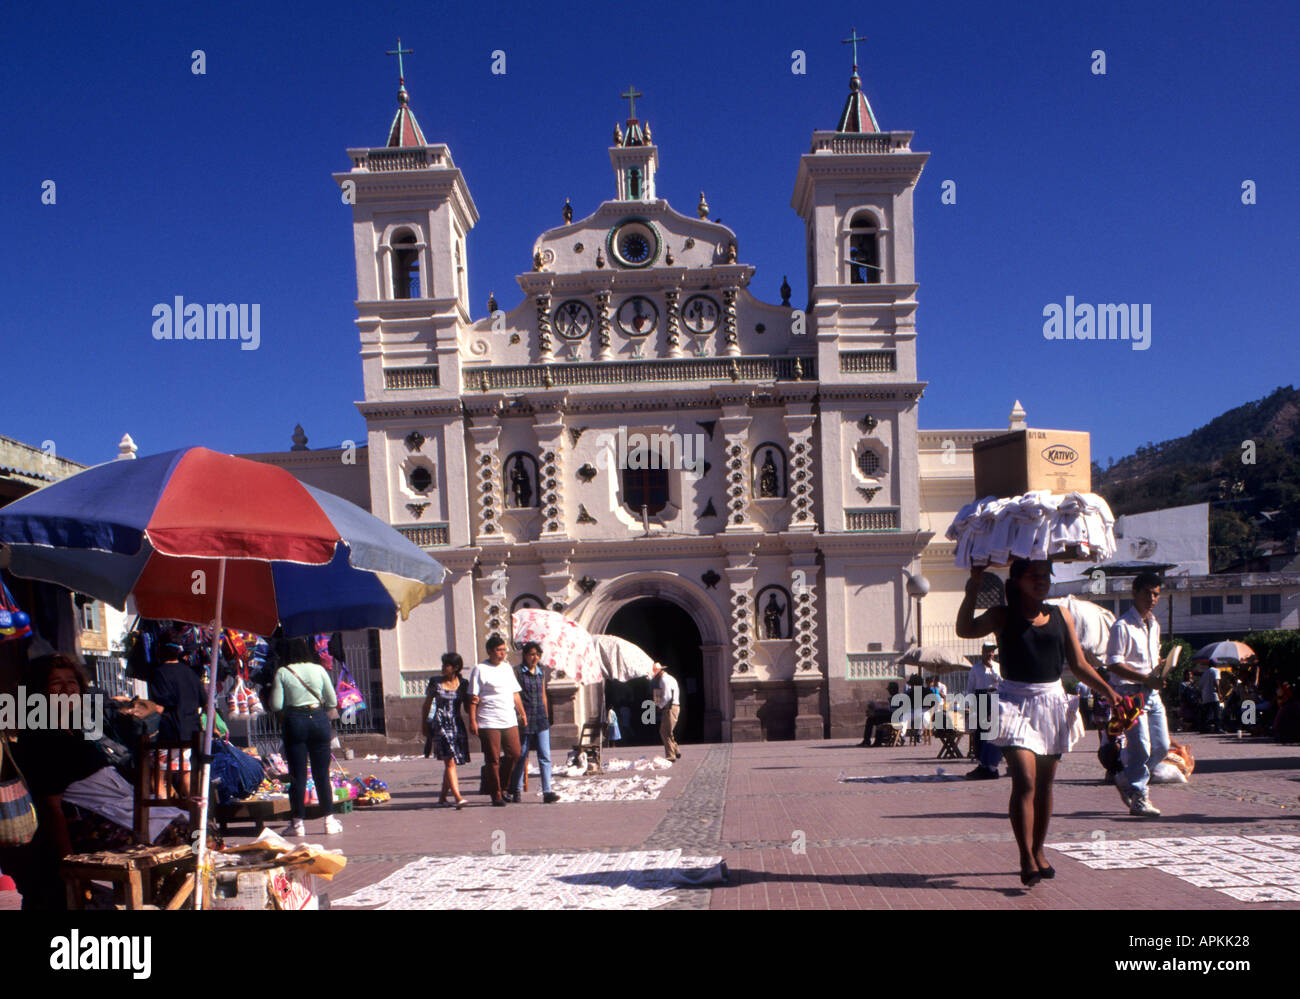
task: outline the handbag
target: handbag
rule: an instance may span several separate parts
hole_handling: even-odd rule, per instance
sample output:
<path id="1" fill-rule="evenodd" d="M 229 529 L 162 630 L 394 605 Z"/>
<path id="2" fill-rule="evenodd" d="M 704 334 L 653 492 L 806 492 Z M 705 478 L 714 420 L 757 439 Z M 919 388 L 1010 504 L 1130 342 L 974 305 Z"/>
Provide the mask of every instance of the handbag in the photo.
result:
<path id="1" fill-rule="evenodd" d="M 20 769 L 10 753 L 10 760 L 17 775 L 16 779 L 5 781 L 4 770 L 6 740 L 0 737 L 0 846 L 21 846 L 30 842 L 34 836 L 38 825 L 34 803 Z"/>
<path id="2" fill-rule="evenodd" d="M 283 668 L 288 670 L 308 692 L 316 696 L 318 702 L 317 706 L 319 707 L 323 700 L 318 694 L 308 686 L 287 663 Z M 337 720 L 339 717 L 339 712 L 337 708 L 330 708 L 326 710 L 327 717 L 331 720 Z"/>

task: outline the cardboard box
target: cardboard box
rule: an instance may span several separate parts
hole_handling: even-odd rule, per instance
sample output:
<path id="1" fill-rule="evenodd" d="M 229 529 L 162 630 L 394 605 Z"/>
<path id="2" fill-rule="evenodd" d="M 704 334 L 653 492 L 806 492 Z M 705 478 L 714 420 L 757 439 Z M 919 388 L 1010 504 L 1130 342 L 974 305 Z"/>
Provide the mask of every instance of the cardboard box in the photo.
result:
<path id="1" fill-rule="evenodd" d="M 314 910 L 319 907 L 314 877 L 299 870 L 280 866 L 249 868 L 231 866 L 215 870 L 205 897 L 205 908 L 216 910 Z"/>
<path id="2" fill-rule="evenodd" d="M 1033 490 L 1048 490 L 1054 493 L 1091 492 L 1090 455 L 1090 436 L 1088 432 L 1027 429 L 1015 431 L 973 444 L 973 456 L 976 497 L 995 496 L 1000 498 L 1020 495 Z"/>

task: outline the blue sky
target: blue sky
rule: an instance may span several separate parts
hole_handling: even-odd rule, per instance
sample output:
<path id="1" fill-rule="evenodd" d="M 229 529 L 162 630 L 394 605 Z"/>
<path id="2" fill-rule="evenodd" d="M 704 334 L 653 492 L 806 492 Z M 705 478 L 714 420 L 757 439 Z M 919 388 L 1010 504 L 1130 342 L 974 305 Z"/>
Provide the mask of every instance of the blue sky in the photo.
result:
<path id="1" fill-rule="evenodd" d="M 8 14 L 0 70 L 6 100 L 0 271 L 5 291 L 7 383 L 0 408 L 0 432 L 90 463 L 110 458 L 124 430 L 148 453 L 197 442 L 231 452 L 284 449 L 299 421 L 315 447 L 364 438 L 350 223 L 330 174 L 347 168 L 346 148 L 382 144 L 395 107 L 396 61 L 383 53 L 402 35 L 412 105 L 430 142 L 447 142 L 482 215 L 468 242 L 470 295 L 477 318 L 491 290 L 510 309 L 537 233 L 557 224 L 566 196 L 580 218 L 613 194 L 608 137 L 627 109 L 619 94 L 633 83 L 660 150 L 659 193 L 688 214 L 703 188 L 714 214 L 737 232 L 741 260 L 758 268 L 750 290 L 773 302 L 786 274 L 800 301 L 804 277 L 803 227 L 789 205 L 797 164 L 814 130 L 833 128 L 848 89 L 850 26 L 860 33 L 863 83 L 883 128 L 915 130 L 914 148 L 932 153 L 916 192 L 919 370 L 929 385 L 920 410 L 921 427 L 999 427 L 1017 397 L 1035 426 L 1091 430 L 1097 460 L 1191 431 L 1219 413 L 1295 380 L 1298 205 L 1294 46 L 1300 14 L 1285 3 L 821 4 L 692 2 L 638 6 L 567 1 L 563 4 L 61 4 L 56 13 L 20 2 Z M 261 303 L 261 349 L 241 352 L 235 343 L 158 343 L 150 336 L 154 303 L 186 301 Z M 1152 346 L 1044 340 L 1043 307 L 1066 300 L 1151 304 Z M 957 204 L 940 204 L 942 181 L 956 181 Z M 793 49 L 806 51 L 807 75 L 791 74 Z M 1257 183 L 1257 205 L 1241 204 L 1242 181 Z M 206 75 L 191 73 L 192 50 L 206 52 Z M 507 74 L 490 73 L 495 49 L 506 51 Z M 1091 72 L 1093 50 L 1106 52 L 1106 75 Z M 53 179 L 57 203 L 41 204 L 42 182 Z"/>

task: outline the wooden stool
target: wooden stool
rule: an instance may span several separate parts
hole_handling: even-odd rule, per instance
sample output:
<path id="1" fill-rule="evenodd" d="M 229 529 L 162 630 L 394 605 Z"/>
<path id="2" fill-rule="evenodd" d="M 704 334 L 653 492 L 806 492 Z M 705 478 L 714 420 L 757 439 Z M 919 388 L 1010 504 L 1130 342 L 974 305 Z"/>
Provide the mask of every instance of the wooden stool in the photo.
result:
<path id="1" fill-rule="evenodd" d="M 937 759 L 961 759 L 960 739 L 962 734 L 946 727 L 935 731 L 942 744 Z"/>
<path id="2" fill-rule="evenodd" d="M 880 745 L 886 747 L 895 747 L 905 745 L 905 725 L 901 723 L 885 723 L 880 726 L 881 738 Z"/>
<path id="3" fill-rule="evenodd" d="M 178 871 L 186 875 L 175 896 L 163 906 L 169 910 L 179 909 L 193 890 L 195 863 L 194 851 L 187 845 L 168 847 L 134 847 L 119 853 L 105 852 L 67 856 L 60 863 L 60 874 L 65 883 L 69 910 L 84 910 L 86 889 L 91 881 L 107 881 L 114 884 L 125 910 L 139 910 L 153 902 L 156 878 L 164 878 Z"/>

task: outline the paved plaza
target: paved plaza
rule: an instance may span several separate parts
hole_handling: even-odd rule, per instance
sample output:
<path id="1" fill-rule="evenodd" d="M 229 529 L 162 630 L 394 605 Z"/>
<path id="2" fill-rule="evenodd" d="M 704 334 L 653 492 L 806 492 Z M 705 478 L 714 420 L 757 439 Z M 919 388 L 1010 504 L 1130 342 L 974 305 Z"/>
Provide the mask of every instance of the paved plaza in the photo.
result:
<path id="1" fill-rule="evenodd" d="M 351 761 L 350 770 L 387 780 L 393 796 L 388 806 L 343 816 L 344 835 L 324 842 L 345 850 L 349 866 L 325 890 L 333 908 L 428 908 L 947 909 L 1300 909 L 1300 748 L 1220 735 L 1185 735 L 1198 763 L 1190 784 L 1154 786 L 1151 797 L 1164 813 L 1157 820 L 1129 817 L 1113 788 L 1102 784 L 1091 731 L 1080 749 L 1061 760 L 1049 855 L 1059 874 L 1027 891 L 1019 885 L 1016 850 L 1005 813 L 1009 782 L 958 780 L 971 766 L 966 760 L 939 761 L 935 745 L 864 749 L 837 740 L 685 746 L 683 760 L 668 770 L 625 770 L 576 783 L 640 779 L 639 793 L 629 796 L 588 792 L 591 799 L 542 805 L 535 777 L 524 803 L 499 810 L 472 793 L 464 811 L 436 808 L 442 766 L 431 760 Z M 727 883 L 704 886 L 680 883 L 666 869 L 676 864 L 696 874 L 720 858 L 727 865 Z M 611 760 L 653 759 L 654 747 L 613 750 Z M 478 755 L 469 767 L 468 788 L 477 788 Z"/>

